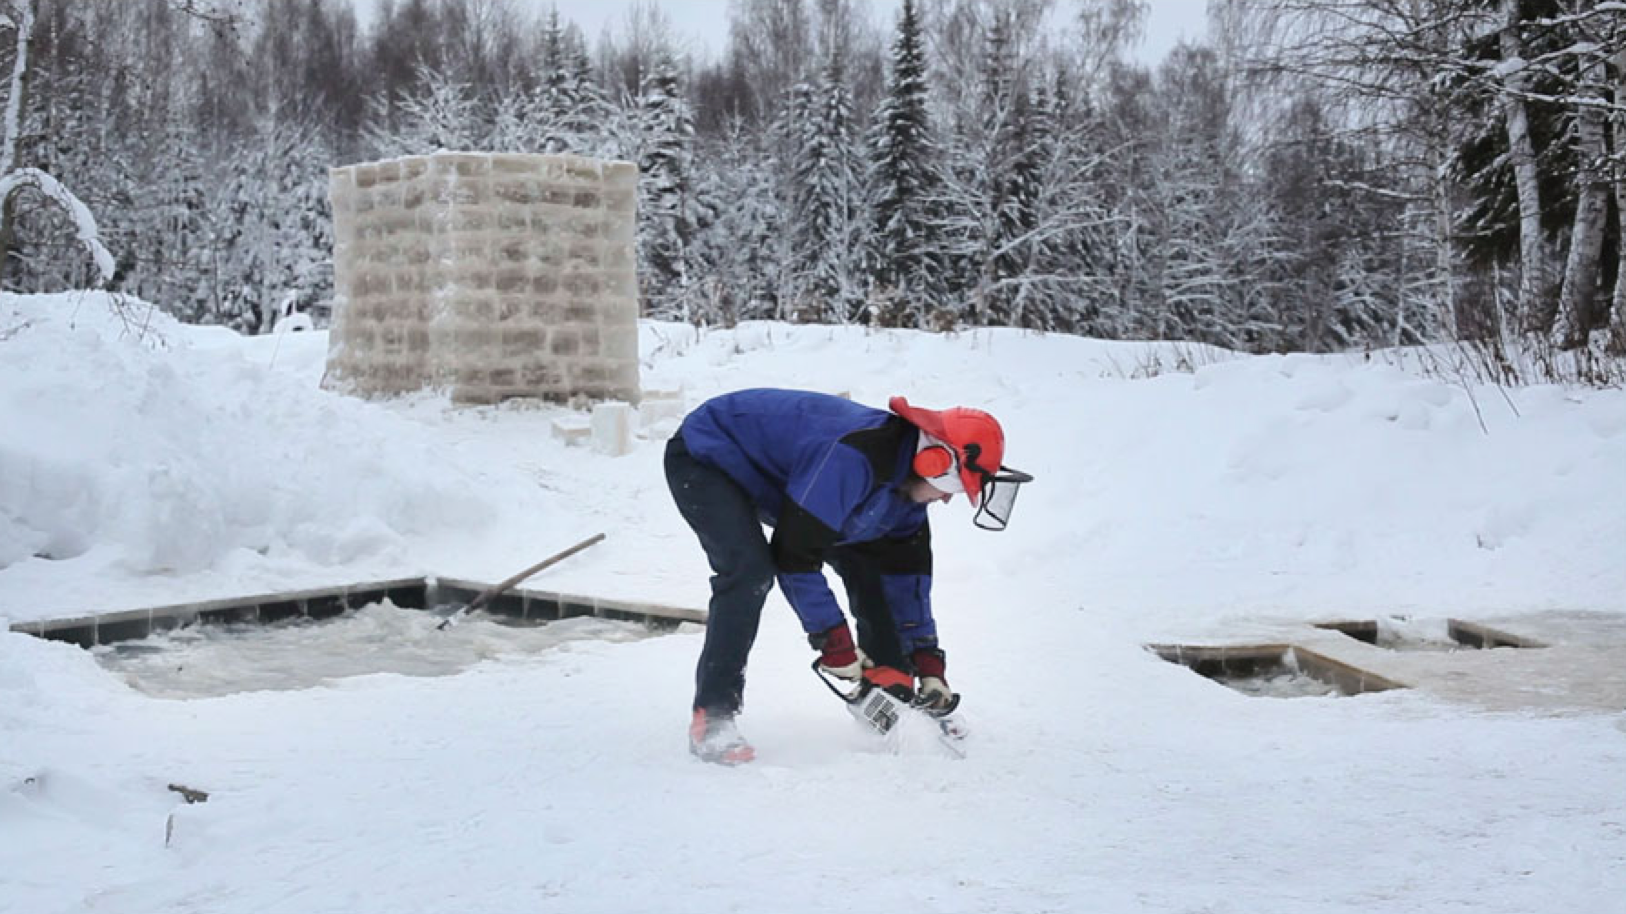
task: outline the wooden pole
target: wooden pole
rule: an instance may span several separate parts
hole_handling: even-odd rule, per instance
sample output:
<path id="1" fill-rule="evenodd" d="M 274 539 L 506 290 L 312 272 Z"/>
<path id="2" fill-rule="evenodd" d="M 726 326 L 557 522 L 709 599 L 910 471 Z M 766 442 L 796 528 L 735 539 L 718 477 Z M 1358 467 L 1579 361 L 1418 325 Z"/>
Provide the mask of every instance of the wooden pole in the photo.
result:
<path id="1" fill-rule="evenodd" d="M 465 606 L 459 609 L 445 619 L 437 626 L 437 630 L 444 630 L 454 625 L 464 617 L 477 610 L 519 583 L 541 571 L 605 539 L 605 534 L 600 533 L 582 541 L 535 564 L 519 572 L 479 594 Z"/>

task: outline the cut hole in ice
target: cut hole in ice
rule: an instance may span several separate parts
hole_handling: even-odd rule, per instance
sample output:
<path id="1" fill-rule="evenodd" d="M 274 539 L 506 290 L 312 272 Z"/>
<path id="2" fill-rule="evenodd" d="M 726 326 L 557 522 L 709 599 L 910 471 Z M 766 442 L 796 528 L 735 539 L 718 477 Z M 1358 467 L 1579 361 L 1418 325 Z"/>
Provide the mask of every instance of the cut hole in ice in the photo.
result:
<path id="1" fill-rule="evenodd" d="M 1201 675 L 1253 697 L 1302 697 L 1340 695 L 1346 696 L 1405 687 L 1399 683 L 1299 647 L 1288 645 L 1204 646 L 1175 645 L 1150 645 L 1149 649 L 1165 660 L 1188 667 Z"/>
<path id="2" fill-rule="evenodd" d="M 319 589 L 265 594 L 17 623 L 10 630 L 90 648 L 99 661 L 142 691 L 162 697 L 202 697 L 243 691 L 303 689 L 345 677 L 382 673 L 431 676 L 454 673 L 491 657 L 542 653 L 581 641 L 616 642 L 674 631 L 688 623 L 705 623 L 705 610 L 613 598 L 513 589 L 494 599 L 460 625 L 440 630 L 441 620 L 490 586 L 472 581 L 414 578 Z"/>
<path id="3" fill-rule="evenodd" d="M 645 624 L 586 616 L 539 624 L 478 615 L 451 629 L 438 631 L 438 615 L 400 608 L 385 600 L 321 620 L 294 615 L 269 623 L 195 624 L 91 649 L 98 661 L 140 691 L 163 698 L 197 698 L 260 690 L 295 690 L 320 686 L 343 678 L 381 673 L 414 676 L 451 675 L 487 659 L 540 654 L 578 642 L 625 642 L 649 637 L 657 632 Z"/>
<path id="4" fill-rule="evenodd" d="M 1398 651 L 1451 651 L 1463 649 L 1538 648 L 1545 646 L 1538 642 L 1479 624 L 1455 619 L 1413 619 L 1399 615 L 1374 619 L 1320 623 L 1316 627 L 1340 632 L 1347 636 L 1375 646 Z"/>

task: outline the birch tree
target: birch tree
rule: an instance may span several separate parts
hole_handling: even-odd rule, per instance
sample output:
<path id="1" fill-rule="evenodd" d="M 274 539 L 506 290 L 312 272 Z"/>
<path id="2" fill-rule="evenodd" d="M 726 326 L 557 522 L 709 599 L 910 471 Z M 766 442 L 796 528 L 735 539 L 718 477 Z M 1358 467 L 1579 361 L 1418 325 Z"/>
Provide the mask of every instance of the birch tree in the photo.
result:
<path id="1" fill-rule="evenodd" d="M 1597 288 L 1609 194 L 1606 142 L 1607 121 L 1606 106 L 1606 50 L 1583 28 L 1582 39 L 1576 46 L 1579 81 L 1575 91 L 1575 139 L 1578 163 L 1576 207 L 1553 338 L 1556 344 L 1568 349 L 1585 346 L 1597 316 L 1593 312 Z"/>
<path id="2" fill-rule="evenodd" d="M 809 76 L 815 56 L 814 26 L 804 0 L 738 0 L 731 4 L 730 55 L 743 71 L 750 94 L 749 107 L 740 114 L 747 118 L 747 123 L 764 124 L 773 122 L 795 85 Z"/>
<path id="3" fill-rule="evenodd" d="M 1537 155 L 1532 137 L 1526 96 L 1529 90 L 1526 71 L 1531 66 L 1525 59 L 1520 0 L 1500 0 L 1502 21 L 1499 36 L 1501 61 L 1497 68 L 1502 83 L 1501 100 L 1509 150 L 1509 158 L 1516 186 L 1519 218 L 1520 270 L 1518 312 L 1522 320 L 1543 310 L 1542 303 L 1551 293 L 1550 269 L 1542 224 L 1542 211 Z"/>
<path id="4" fill-rule="evenodd" d="M 1614 186 L 1617 220 L 1617 226 L 1626 224 L 1626 41 L 1617 41 L 1614 62 L 1615 75 L 1614 96 L 1615 108 L 1611 115 L 1613 127 L 1614 156 L 1612 162 L 1614 170 Z M 1612 306 L 1612 333 L 1609 351 L 1616 355 L 1626 356 L 1626 231 L 1622 231 L 1617 238 L 1617 267 Z"/>
<path id="5" fill-rule="evenodd" d="M 1292 98 L 1293 90 L 1309 87 L 1340 103 L 1335 110 L 1347 137 L 1383 154 L 1386 173 L 1374 176 L 1373 192 L 1408 200 L 1408 211 L 1400 223 L 1423 234 L 1418 240 L 1430 251 L 1430 277 L 1415 277 L 1408 285 L 1416 292 L 1428 288 L 1442 325 L 1457 335 L 1474 335 L 1495 321 L 1481 312 L 1494 307 L 1494 301 L 1464 294 L 1464 270 L 1455 220 L 1464 194 L 1449 166 L 1468 126 L 1461 115 L 1461 77 L 1481 77 L 1483 64 L 1466 59 L 1464 47 L 1471 39 L 1497 33 L 1497 10 L 1459 0 L 1215 0 L 1230 34 L 1226 40 L 1255 98 Z M 1278 113 L 1267 106 L 1254 114 L 1268 119 Z"/>

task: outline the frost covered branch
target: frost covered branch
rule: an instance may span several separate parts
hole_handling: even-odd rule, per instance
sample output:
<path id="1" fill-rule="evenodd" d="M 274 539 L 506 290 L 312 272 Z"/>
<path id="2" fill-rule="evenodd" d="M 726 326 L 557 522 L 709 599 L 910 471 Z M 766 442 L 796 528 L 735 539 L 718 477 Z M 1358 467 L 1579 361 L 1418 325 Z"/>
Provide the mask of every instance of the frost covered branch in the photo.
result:
<path id="1" fill-rule="evenodd" d="M 103 284 L 111 282 L 115 272 L 115 260 L 101 242 L 94 216 L 82 201 L 52 176 L 38 169 L 23 167 L 0 177 L 0 207 L 16 193 L 25 188 L 33 188 L 63 208 L 74 224 L 76 237 L 86 248 L 94 260 Z M 0 220 L 0 230 L 5 227 Z"/>
<path id="2" fill-rule="evenodd" d="M 3 139 L 0 143 L 0 238 L 11 227 L 6 224 L 13 196 L 24 188 L 32 188 L 61 207 L 73 222 L 77 238 L 87 249 L 95 263 L 103 285 L 111 282 L 115 272 L 115 260 L 101 242 L 95 219 L 87 206 L 63 184 L 46 172 L 33 168 L 14 168 L 30 39 L 34 20 L 31 3 L 24 2 L 10 5 L 10 12 L 0 9 L 0 29 L 9 27 L 16 31 L 16 46 L 7 102 L 4 114 Z"/>

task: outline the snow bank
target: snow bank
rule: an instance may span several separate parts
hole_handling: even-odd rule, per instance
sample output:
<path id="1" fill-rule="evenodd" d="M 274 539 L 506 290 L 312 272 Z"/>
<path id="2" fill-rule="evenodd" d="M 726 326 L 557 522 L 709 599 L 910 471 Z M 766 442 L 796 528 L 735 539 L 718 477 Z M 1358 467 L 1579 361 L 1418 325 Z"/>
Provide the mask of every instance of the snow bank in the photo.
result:
<path id="1" fill-rule="evenodd" d="M 104 295 L 0 296 L 0 428 L 0 573 L 47 575 L 109 574 L 187 576 L 256 557 L 286 566 L 411 565 L 408 540 L 477 529 L 502 511 L 504 494 L 523 488 L 474 472 L 419 426 L 368 403 L 323 392 L 249 357 L 265 352 L 222 341 L 219 331 L 182 327 L 140 302 L 117 304 Z"/>

